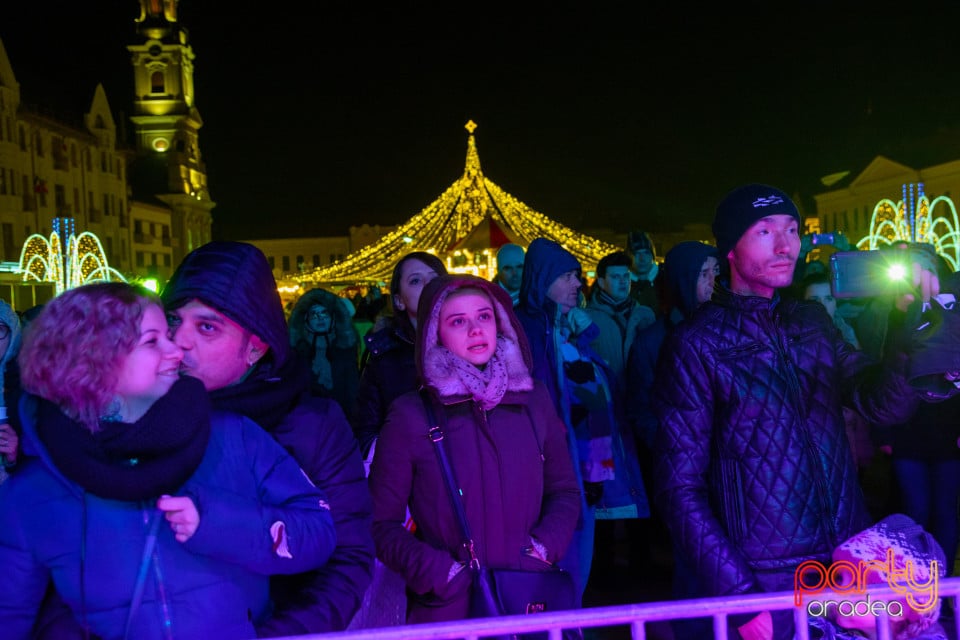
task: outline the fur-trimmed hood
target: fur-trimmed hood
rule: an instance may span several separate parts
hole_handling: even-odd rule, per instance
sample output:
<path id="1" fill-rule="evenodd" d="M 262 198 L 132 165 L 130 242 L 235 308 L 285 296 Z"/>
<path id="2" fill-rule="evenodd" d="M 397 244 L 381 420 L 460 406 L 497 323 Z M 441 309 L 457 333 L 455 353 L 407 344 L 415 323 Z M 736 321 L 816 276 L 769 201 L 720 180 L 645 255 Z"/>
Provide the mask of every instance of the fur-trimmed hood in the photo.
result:
<path id="1" fill-rule="evenodd" d="M 351 347 L 358 343 L 358 335 L 353 325 L 350 312 L 340 297 L 333 293 L 324 289 L 316 288 L 305 293 L 297 302 L 291 314 L 289 322 L 290 344 L 296 349 L 301 342 L 307 345 L 311 344 L 312 337 L 307 326 L 307 314 L 313 305 L 320 305 L 327 309 L 332 318 L 333 346 L 341 349 Z"/>
<path id="2" fill-rule="evenodd" d="M 421 384 L 434 390 L 441 398 L 469 394 L 449 363 L 449 351 L 439 343 L 439 319 L 440 309 L 445 299 L 454 291 L 468 288 L 481 290 L 491 299 L 496 315 L 498 334 L 498 353 L 502 353 L 508 377 L 507 391 L 529 391 L 533 389 L 533 380 L 530 374 L 532 359 L 526 336 L 513 311 L 511 300 L 508 293 L 497 284 L 469 275 L 438 276 L 426 285 L 421 295 L 418 306 L 418 337 L 416 345 L 416 367 Z"/>

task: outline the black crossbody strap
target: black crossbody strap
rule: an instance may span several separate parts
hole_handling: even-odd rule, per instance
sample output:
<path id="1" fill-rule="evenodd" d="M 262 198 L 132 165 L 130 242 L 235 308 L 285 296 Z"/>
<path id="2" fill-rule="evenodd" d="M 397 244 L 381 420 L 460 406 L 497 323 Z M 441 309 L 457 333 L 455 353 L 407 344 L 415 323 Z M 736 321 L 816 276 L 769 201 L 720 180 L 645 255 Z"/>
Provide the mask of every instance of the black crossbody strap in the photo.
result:
<path id="1" fill-rule="evenodd" d="M 426 411 L 428 422 L 428 436 L 433 444 L 453 508 L 456 515 L 464 542 L 462 543 L 469 555 L 471 568 L 477 572 L 480 568 L 479 561 L 475 552 L 474 541 L 471 535 L 462 499 L 462 494 L 459 488 L 443 442 L 444 437 L 442 429 L 435 413 L 432 399 L 426 389 L 420 388 L 420 394 Z"/>

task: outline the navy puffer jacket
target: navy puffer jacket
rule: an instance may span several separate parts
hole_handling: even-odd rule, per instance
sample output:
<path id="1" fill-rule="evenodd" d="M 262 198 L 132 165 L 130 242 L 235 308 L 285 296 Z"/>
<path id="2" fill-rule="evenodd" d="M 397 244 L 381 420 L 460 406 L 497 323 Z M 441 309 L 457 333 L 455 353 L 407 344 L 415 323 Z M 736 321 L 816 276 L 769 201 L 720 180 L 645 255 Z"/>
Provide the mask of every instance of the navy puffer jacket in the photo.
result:
<path id="1" fill-rule="evenodd" d="M 718 285 L 714 298 L 668 336 L 659 361 L 654 390 L 654 408 L 661 425 L 656 442 L 656 501 L 678 543 L 699 574 L 705 595 L 714 596 L 771 590 L 805 560 L 828 560 L 833 547 L 870 524 L 845 433 L 841 406 L 851 406 L 872 423 L 895 425 L 914 411 L 918 398 L 895 367 L 871 366 L 873 361 L 844 342 L 820 304 L 739 296 Z"/>

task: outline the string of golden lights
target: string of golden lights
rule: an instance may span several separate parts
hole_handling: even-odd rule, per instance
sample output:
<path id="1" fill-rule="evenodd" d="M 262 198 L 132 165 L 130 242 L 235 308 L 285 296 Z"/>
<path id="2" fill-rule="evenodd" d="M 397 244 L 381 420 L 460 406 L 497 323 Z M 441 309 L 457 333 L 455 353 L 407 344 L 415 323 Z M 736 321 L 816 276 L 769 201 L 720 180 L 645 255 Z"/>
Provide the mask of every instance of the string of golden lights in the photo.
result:
<path id="1" fill-rule="evenodd" d="M 303 285 L 372 283 L 389 281 L 393 267 L 400 258 L 412 251 L 425 251 L 442 257 L 487 218 L 511 230 L 524 247 L 538 237 L 548 238 L 559 243 L 579 260 L 585 270 L 593 269 L 602 257 L 620 248 L 569 228 L 532 209 L 483 175 L 473 133 L 477 125 L 471 121 L 466 126 L 469 136 L 464 174 L 429 205 L 402 225 L 379 240 L 347 256 L 341 261 L 295 276 L 293 280 Z"/>

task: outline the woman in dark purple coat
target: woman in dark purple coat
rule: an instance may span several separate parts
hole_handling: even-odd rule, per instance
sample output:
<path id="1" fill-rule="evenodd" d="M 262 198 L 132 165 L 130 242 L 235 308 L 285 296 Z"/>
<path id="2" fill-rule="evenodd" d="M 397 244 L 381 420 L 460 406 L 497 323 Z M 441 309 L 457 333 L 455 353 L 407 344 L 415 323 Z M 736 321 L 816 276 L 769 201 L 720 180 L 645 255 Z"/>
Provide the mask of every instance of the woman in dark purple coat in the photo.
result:
<path id="1" fill-rule="evenodd" d="M 529 347 L 513 313 L 509 297 L 498 285 L 470 276 L 440 276 L 424 288 L 418 310 L 417 370 L 421 382 L 431 395 L 444 433 L 444 443 L 462 493 L 466 512 L 480 562 L 486 566 L 544 571 L 565 552 L 579 515 L 580 496 L 562 424 L 544 387 L 531 378 Z M 412 596 L 408 611 L 408 623 L 451 620 L 467 618 L 470 582 L 460 531 L 434 449 L 427 436 L 428 422 L 422 397 L 414 391 L 398 398 L 391 406 L 374 458 L 369 482 L 375 506 L 373 532 L 379 558 L 403 577 Z M 403 527 L 407 505 L 417 526 L 414 534 Z"/>

